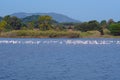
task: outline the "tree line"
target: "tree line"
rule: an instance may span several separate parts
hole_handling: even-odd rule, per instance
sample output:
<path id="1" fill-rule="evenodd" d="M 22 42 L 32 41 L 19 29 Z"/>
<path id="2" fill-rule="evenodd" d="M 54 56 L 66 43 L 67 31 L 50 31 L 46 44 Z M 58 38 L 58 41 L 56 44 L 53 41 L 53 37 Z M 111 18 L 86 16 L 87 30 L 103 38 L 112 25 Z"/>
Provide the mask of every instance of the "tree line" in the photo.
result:
<path id="1" fill-rule="evenodd" d="M 10 16 L 8 15 L 4 17 L 2 17 L 4 18 L 0 17 L 0 34 L 3 31 L 19 30 L 28 30 L 26 29 L 33 30 L 39 30 L 43 31 L 50 30 L 60 30 L 60 31 L 64 30 L 68 30 L 70 29 L 74 31 L 78 31 L 85 32 L 95 30 L 99 31 L 101 35 L 104 35 L 104 29 L 108 29 L 111 33 L 113 35 L 120 35 L 120 21 L 116 22 L 112 19 L 108 20 L 109 21 L 103 20 L 100 22 L 96 21 L 98 20 L 92 20 L 87 22 L 71 23 L 73 22 L 69 23 L 65 22 L 64 23 L 60 23 L 52 19 L 52 17 L 47 15 L 42 16 L 36 15 L 31 16 L 21 19 L 14 16 Z"/>

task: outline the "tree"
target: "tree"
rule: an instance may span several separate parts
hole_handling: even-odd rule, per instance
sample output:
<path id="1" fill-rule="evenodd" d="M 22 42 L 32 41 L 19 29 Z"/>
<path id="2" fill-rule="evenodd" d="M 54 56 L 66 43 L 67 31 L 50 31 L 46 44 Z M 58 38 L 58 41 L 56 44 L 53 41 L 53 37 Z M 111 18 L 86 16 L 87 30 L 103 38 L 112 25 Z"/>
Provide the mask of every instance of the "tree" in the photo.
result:
<path id="1" fill-rule="evenodd" d="M 109 29 L 111 33 L 111 34 L 116 35 L 120 35 L 120 24 L 114 23 L 110 25 L 109 24 Z"/>
<path id="2" fill-rule="evenodd" d="M 95 20 L 93 20 L 91 21 L 78 24 L 80 25 L 75 26 L 75 29 L 79 30 L 84 32 L 94 30 L 98 30 L 100 26 L 99 24 L 100 23 Z"/>
<path id="3" fill-rule="evenodd" d="M 101 33 L 99 34 L 104 35 L 103 27 L 101 25 L 100 28 L 99 26 L 97 30 Z"/>
<path id="4" fill-rule="evenodd" d="M 33 30 L 34 28 L 34 22 L 28 22 L 27 27 L 28 29 Z"/>
<path id="5" fill-rule="evenodd" d="M 83 32 L 94 30 L 96 30 L 100 32 L 102 36 L 103 35 L 104 35 L 103 29 L 100 25 L 99 22 L 95 21 L 97 20 L 92 20 L 92 21 L 81 23 L 80 24 L 75 26 L 75 30 L 79 30 Z"/>
<path id="6" fill-rule="evenodd" d="M 91 30 L 98 30 L 100 26 L 99 24 L 100 23 L 95 20 L 91 20 L 93 21 L 89 21 L 88 24 L 88 29 Z"/>
<path id="7" fill-rule="evenodd" d="M 98 31 L 102 34 L 100 35 L 104 35 L 104 33 L 103 29 L 107 28 L 107 21 L 106 20 L 102 20 L 100 23 L 100 28 L 99 26 Z"/>
<path id="8" fill-rule="evenodd" d="M 9 15 L 6 16 L 3 18 L 4 22 L 5 20 L 7 24 L 5 29 L 8 30 L 12 30 L 12 26 L 10 26 L 10 20 L 11 22 L 10 17 Z"/>
<path id="9" fill-rule="evenodd" d="M 88 29 L 91 30 L 95 30 L 99 31 L 101 35 L 104 35 L 103 28 L 104 27 L 100 25 L 104 25 L 105 25 L 106 21 L 102 21 L 101 24 L 98 24 L 100 23 L 95 20 L 91 20 L 93 21 L 89 21 L 88 24 Z"/>
<path id="10" fill-rule="evenodd" d="M 6 21 L 2 20 L 0 23 L 0 33 L 4 30 L 7 24 Z"/>
<path id="11" fill-rule="evenodd" d="M 88 30 L 88 22 L 85 22 L 78 24 L 74 27 L 76 29 L 74 30 L 79 30 L 83 32 L 89 31 Z"/>
<path id="12" fill-rule="evenodd" d="M 114 20 L 113 19 L 109 19 L 108 21 L 108 25 L 110 25 L 114 23 Z"/>
<path id="13" fill-rule="evenodd" d="M 51 21 L 52 21 L 52 17 L 48 16 L 40 16 L 38 20 L 39 24 L 40 30 L 48 30 L 52 28 Z"/>
<path id="14" fill-rule="evenodd" d="M 11 21 L 10 25 L 11 25 L 13 29 L 18 30 L 21 28 L 22 24 L 20 19 L 14 16 L 12 18 L 11 16 Z"/>
<path id="15" fill-rule="evenodd" d="M 9 16 L 6 16 L 2 19 L 5 20 L 7 22 L 7 26 L 6 29 L 17 30 L 19 30 L 20 29 L 22 25 L 22 21 L 18 18 L 14 16 L 12 16 L 12 17 L 8 15 Z"/>
<path id="16" fill-rule="evenodd" d="M 107 28 L 107 21 L 106 20 L 102 20 L 100 24 L 100 25 L 103 29 Z"/>

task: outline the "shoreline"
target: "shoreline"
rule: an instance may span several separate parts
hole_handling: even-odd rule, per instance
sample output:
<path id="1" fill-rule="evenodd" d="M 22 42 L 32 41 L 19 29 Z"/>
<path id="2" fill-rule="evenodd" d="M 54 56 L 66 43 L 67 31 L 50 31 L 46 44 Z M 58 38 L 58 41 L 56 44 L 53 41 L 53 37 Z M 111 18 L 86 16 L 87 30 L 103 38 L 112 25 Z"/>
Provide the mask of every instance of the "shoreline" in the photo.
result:
<path id="1" fill-rule="evenodd" d="M 6 37 L 0 36 L 0 38 L 22 38 L 20 39 L 24 38 L 25 39 L 30 38 L 43 39 L 87 39 L 85 38 L 90 39 L 120 39 L 120 36 L 108 37 L 78 37 L 74 38 L 66 37 L 40 37 L 42 36 L 38 37 L 28 36 L 22 36 L 10 37 Z"/>
<path id="2" fill-rule="evenodd" d="M 64 38 L 68 38 L 72 39 L 77 38 L 91 38 L 89 39 L 94 38 L 118 38 L 119 40 L 120 36 L 115 36 L 111 35 L 108 33 L 107 33 L 103 35 L 99 35 L 101 34 L 97 31 L 90 31 L 86 32 L 74 31 L 53 31 L 55 30 L 45 31 L 31 30 L 13 30 L 15 31 L 3 32 L 1 33 L 0 38 L 42 38 L 40 39 L 44 38 L 48 39 L 46 38 L 58 38 L 56 39 Z"/>

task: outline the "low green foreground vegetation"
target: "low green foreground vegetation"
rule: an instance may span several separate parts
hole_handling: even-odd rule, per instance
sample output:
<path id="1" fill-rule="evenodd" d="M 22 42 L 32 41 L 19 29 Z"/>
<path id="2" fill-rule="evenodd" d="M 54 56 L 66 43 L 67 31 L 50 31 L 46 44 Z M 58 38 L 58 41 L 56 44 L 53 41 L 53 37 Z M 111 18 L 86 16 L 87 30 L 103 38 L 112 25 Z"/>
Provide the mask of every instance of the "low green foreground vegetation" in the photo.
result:
<path id="1" fill-rule="evenodd" d="M 68 23 L 60 23 L 52 19 L 53 18 L 47 15 L 43 16 L 39 16 L 34 19 L 34 15 L 32 16 L 30 16 L 24 19 L 20 19 L 14 16 L 6 16 L 0 20 L 0 37 L 18 38 L 120 38 L 120 21 L 116 22 L 112 19 L 108 20 L 109 21 L 103 20 L 100 22 L 93 20 L 86 22 Z"/>
<path id="2" fill-rule="evenodd" d="M 85 32 L 77 31 L 58 31 L 50 30 L 46 31 L 32 30 L 14 30 L 12 31 L 6 32 L 2 32 L 0 37 L 11 38 L 120 38 L 120 36 L 114 36 L 110 34 L 110 31 L 106 30 L 104 30 L 105 34 L 103 35 L 101 35 L 99 31 L 89 31 Z"/>
<path id="3" fill-rule="evenodd" d="M 55 31 L 51 30 L 47 31 L 43 31 L 31 30 L 12 30 L 14 31 L 5 32 L 1 33 L 1 37 L 21 37 L 26 38 L 24 37 L 28 38 L 32 37 L 33 38 L 58 38 L 62 37 L 67 38 L 78 38 L 80 36 L 80 32 L 78 31 L 71 31 L 73 32 L 65 31 Z"/>

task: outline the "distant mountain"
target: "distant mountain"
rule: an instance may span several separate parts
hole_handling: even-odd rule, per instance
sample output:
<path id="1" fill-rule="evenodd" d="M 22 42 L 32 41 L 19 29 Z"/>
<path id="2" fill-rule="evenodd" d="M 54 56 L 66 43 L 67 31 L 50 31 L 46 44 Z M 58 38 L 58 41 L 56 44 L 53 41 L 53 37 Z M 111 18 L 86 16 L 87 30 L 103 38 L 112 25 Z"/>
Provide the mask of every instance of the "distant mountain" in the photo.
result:
<path id="1" fill-rule="evenodd" d="M 28 16 L 24 18 L 22 18 L 22 21 L 25 22 L 37 21 L 39 16 L 40 15 L 31 15 L 33 16 Z"/>
<path id="2" fill-rule="evenodd" d="M 29 22 L 34 21 L 34 22 L 38 21 L 39 15 L 31 15 L 33 16 L 28 16 L 24 18 L 22 18 L 22 21 L 26 23 L 27 22 Z M 57 21 L 53 20 L 50 22 L 55 23 L 59 23 Z"/>
<path id="3" fill-rule="evenodd" d="M 26 13 L 20 12 L 22 13 L 17 13 L 11 14 L 11 16 L 15 16 L 19 18 L 23 18 L 34 15 L 49 15 L 50 16 L 55 20 L 59 22 L 80 22 L 80 21 L 73 19 L 67 16 L 62 14 L 52 13 Z"/>

